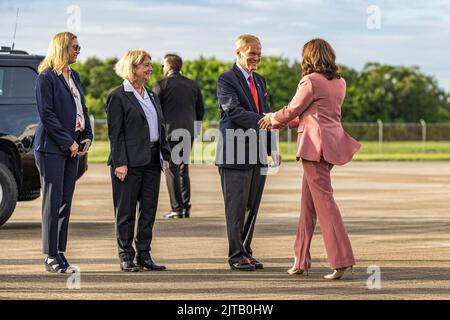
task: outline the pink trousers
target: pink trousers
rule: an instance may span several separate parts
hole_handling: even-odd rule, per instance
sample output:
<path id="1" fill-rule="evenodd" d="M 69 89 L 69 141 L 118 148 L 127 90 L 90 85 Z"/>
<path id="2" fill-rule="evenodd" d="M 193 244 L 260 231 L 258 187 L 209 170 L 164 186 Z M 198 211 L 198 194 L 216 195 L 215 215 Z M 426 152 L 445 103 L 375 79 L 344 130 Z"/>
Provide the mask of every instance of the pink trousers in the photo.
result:
<path id="1" fill-rule="evenodd" d="M 331 268 L 335 269 L 352 266 L 355 264 L 351 243 L 347 233 L 338 207 L 333 196 L 330 173 L 333 165 L 323 160 L 317 162 L 302 160 L 304 171 L 302 186 L 301 211 L 296 238 L 294 246 L 295 256 L 295 267 L 305 270 L 311 269 L 310 245 L 318 216 L 320 227 L 324 241 L 329 263 Z"/>

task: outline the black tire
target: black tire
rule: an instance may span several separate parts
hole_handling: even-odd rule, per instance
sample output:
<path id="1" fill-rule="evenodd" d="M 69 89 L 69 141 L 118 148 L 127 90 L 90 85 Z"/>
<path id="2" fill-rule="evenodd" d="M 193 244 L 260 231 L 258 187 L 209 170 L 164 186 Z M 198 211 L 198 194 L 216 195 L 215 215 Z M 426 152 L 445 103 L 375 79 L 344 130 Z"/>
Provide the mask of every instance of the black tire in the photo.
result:
<path id="1" fill-rule="evenodd" d="M 13 175 L 6 165 L 0 162 L 0 226 L 4 224 L 8 220 L 12 214 L 15 208 L 18 196 L 17 184 Z"/>
<path id="2" fill-rule="evenodd" d="M 40 195 L 40 189 L 36 189 L 38 190 L 33 190 L 21 191 L 19 195 L 18 196 L 18 201 L 29 201 L 37 199 Z"/>

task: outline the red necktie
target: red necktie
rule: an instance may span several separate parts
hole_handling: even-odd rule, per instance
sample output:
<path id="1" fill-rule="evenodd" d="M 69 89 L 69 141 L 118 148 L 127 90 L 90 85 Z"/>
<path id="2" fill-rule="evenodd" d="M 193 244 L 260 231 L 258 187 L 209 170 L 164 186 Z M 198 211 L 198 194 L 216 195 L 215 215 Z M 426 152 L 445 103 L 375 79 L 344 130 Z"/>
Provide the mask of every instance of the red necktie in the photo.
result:
<path id="1" fill-rule="evenodd" d="M 252 76 L 250 75 L 248 79 L 249 80 L 251 93 L 257 109 L 257 112 L 260 113 L 260 110 L 258 97 L 257 92 Z"/>

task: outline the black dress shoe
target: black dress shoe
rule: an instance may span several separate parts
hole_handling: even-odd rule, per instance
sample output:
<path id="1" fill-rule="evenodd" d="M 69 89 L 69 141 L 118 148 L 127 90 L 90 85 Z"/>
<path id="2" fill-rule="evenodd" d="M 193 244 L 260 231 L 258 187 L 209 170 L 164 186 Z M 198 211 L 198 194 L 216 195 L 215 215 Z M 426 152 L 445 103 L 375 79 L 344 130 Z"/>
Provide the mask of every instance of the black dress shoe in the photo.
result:
<path id="1" fill-rule="evenodd" d="M 246 271 L 253 271 L 255 270 L 255 266 L 252 264 L 248 258 L 244 258 L 234 263 L 230 264 L 230 268 L 233 270 Z"/>
<path id="2" fill-rule="evenodd" d="M 137 259 L 136 263 L 141 269 L 148 270 L 158 271 L 162 271 L 166 270 L 166 267 L 162 265 L 158 265 L 155 263 L 154 263 L 152 259 L 141 260 Z"/>
<path id="3" fill-rule="evenodd" d="M 183 209 L 183 217 L 186 218 L 190 218 L 190 210 L 188 209 Z"/>
<path id="4" fill-rule="evenodd" d="M 45 268 L 47 272 L 54 273 L 62 273 L 65 271 L 65 267 L 64 263 L 58 255 L 54 255 L 56 256 L 47 256 L 44 261 Z"/>
<path id="5" fill-rule="evenodd" d="M 171 211 L 164 215 L 165 218 L 172 219 L 180 219 L 184 217 L 182 212 L 177 212 Z"/>
<path id="6" fill-rule="evenodd" d="M 263 269 L 263 263 L 262 263 L 256 259 L 252 257 L 250 257 L 249 260 L 251 264 L 255 266 L 255 269 Z"/>
<path id="7" fill-rule="evenodd" d="M 138 272 L 140 271 L 139 267 L 135 265 L 132 261 L 122 261 L 120 264 L 121 270 L 125 272 Z"/>

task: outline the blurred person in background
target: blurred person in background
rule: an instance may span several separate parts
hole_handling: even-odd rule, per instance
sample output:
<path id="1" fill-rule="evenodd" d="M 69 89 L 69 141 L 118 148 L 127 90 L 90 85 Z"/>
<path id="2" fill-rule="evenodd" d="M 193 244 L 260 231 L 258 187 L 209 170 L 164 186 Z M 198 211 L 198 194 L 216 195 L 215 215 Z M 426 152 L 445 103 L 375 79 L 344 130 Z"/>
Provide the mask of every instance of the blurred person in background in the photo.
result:
<path id="1" fill-rule="evenodd" d="M 189 218 L 191 206 L 191 187 L 189 173 L 189 164 L 190 154 L 195 136 L 195 124 L 202 121 L 205 112 L 202 94 L 201 90 L 197 82 L 182 75 L 181 72 L 183 62 L 181 56 L 173 54 L 168 54 L 164 57 L 163 68 L 164 78 L 156 82 L 153 87 L 153 91 L 158 95 L 160 101 L 166 124 L 166 133 L 172 152 L 178 151 L 176 146 L 179 144 L 180 148 L 176 158 L 172 156 L 169 169 L 165 171 L 166 182 L 170 199 L 171 209 L 165 216 L 167 218 Z"/>

